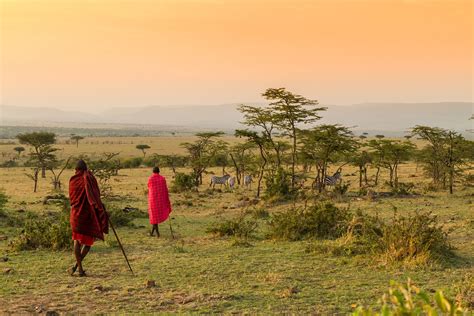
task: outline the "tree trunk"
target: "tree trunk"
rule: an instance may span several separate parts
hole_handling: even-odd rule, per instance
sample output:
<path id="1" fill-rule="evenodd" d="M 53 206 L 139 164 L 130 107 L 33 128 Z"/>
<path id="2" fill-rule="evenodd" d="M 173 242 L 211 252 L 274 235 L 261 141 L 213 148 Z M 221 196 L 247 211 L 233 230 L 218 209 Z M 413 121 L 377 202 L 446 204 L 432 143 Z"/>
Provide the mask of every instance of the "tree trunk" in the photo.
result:
<path id="1" fill-rule="evenodd" d="M 380 171 L 380 167 L 377 167 L 376 175 L 375 180 L 375 185 L 377 186 L 378 184 Z"/>
<path id="2" fill-rule="evenodd" d="M 265 156 L 264 157 L 263 149 L 264 148 L 260 147 L 260 153 L 263 160 L 263 163 L 260 168 L 260 172 L 258 181 L 257 192 L 256 197 L 259 198 L 260 196 L 261 186 L 261 182 L 263 178 L 264 170 L 267 163 L 267 160 Z"/>
<path id="3" fill-rule="evenodd" d="M 46 167 L 44 166 L 42 166 L 42 170 L 41 174 L 42 178 L 46 178 Z"/>
<path id="4" fill-rule="evenodd" d="M 359 188 L 362 188 L 363 174 L 362 176 L 363 170 L 361 166 L 359 166 L 359 167 Z"/>
<path id="5" fill-rule="evenodd" d="M 296 131 L 294 127 L 293 128 L 293 140 L 292 159 L 292 163 L 291 167 L 292 173 L 291 186 L 292 190 L 294 190 L 295 184 L 295 172 L 296 158 L 297 142 L 296 135 Z"/>

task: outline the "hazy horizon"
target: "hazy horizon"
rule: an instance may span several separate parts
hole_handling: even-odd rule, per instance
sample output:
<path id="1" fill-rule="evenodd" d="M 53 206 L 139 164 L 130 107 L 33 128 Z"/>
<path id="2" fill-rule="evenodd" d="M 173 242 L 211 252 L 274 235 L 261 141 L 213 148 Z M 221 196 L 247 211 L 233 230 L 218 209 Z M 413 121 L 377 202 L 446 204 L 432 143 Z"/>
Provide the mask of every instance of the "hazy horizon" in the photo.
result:
<path id="1" fill-rule="evenodd" d="M 472 26 L 473 2 L 468 0 L 437 1 L 427 0 L 362 0 L 358 1 L 326 0 L 230 0 L 221 2 L 212 0 L 123 0 L 69 1 L 49 0 L 27 1 L 0 0 L 0 39 L 1 51 L 0 105 L 43 107 L 96 112 L 113 107 L 141 107 L 172 104 L 181 105 L 223 104 L 264 102 L 260 95 L 268 87 L 281 87 L 328 105 L 344 105 L 364 103 L 407 103 L 452 101 L 473 102 L 473 54 Z"/>

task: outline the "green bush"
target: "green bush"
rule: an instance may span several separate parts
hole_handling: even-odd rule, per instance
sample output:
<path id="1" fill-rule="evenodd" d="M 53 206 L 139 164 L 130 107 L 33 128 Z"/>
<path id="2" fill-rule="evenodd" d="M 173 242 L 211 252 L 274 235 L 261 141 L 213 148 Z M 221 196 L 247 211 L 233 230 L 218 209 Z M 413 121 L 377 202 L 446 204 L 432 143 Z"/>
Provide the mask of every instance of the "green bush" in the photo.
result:
<path id="1" fill-rule="evenodd" d="M 6 161 L 1 164 L 0 165 L 1 168 L 10 168 L 17 167 L 18 165 L 18 163 L 14 160 L 10 160 Z"/>
<path id="2" fill-rule="evenodd" d="M 205 232 L 215 234 L 219 236 L 233 236 L 244 239 L 249 239 L 256 230 L 258 225 L 255 220 L 249 219 L 243 214 L 235 219 L 225 220 L 224 222 L 211 224 Z"/>
<path id="3" fill-rule="evenodd" d="M 128 159 L 127 159 L 122 162 L 122 167 L 125 168 L 137 168 L 141 166 L 143 162 L 143 158 L 141 157 L 136 157 Z"/>
<path id="4" fill-rule="evenodd" d="M 0 191 L 0 217 L 7 217 L 7 215 L 5 211 L 5 205 L 7 204 L 8 200 L 8 196 L 2 191 Z"/>
<path id="5" fill-rule="evenodd" d="M 10 246 L 14 249 L 19 251 L 36 249 L 41 248 L 56 250 L 70 249 L 72 245 L 72 233 L 69 220 L 69 213 L 62 211 L 50 217 L 42 217 L 30 216 L 25 220 L 22 231 L 18 237 L 11 242 Z"/>
<path id="6" fill-rule="evenodd" d="M 128 208 L 122 209 L 114 207 L 112 207 L 107 211 L 109 215 L 111 221 L 114 226 L 115 227 L 119 227 L 123 226 L 134 227 L 133 220 L 137 218 L 142 218 L 145 214 L 142 212 L 137 210 L 135 211 L 128 211 L 127 212 Z"/>
<path id="7" fill-rule="evenodd" d="M 283 169 L 279 168 L 273 173 L 268 174 L 265 178 L 266 189 L 265 190 L 265 198 L 277 198 L 283 200 L 287 200 L 291 199 L 294 195 L 294 193 L 291 189 L 291 175 Z"/>
<path id="8" fill-rule="evenodd" d="M 433 296 L 413 285 L 410 278 L 406 285 L 401 285 L 392 281 L 388 293 L 384 294 L 379 302 L 380 307 L 375 309 L 362 307 L 358 307 L 352 315 L 357 316 L 395 315 L 415 316 L 420 315 L 466 315 L 468 311 L 462 309 L 461 302 L 456 303 L 452 300 L 444 296 L 443 291 L 437 291 Z"/>
<path id="9" fill-rule="evenodd" d="M 447 234 L 439 224 L 437 217 L 430 213 L 421 213 L 415 212 L 413 215 L 405 216 L 395 213 L 393 217 L 387 221 L 383 221 L 376 216 L 365 215 L 359 212 L 352 219 L 349 223 L 346 234 L 342 237 L 342 244 L 354 254 L 365 253 L 371 253 L 375 255 L 385 263 L 389 263 L 402 262 L 406 264 L 418 265 L 427 263 L 446 256 L 451 253 L 451 248 L 448 241 Z"/>
<path id="10" fill-rule="evenodd" d="M 176 173 L 174 181 L 172 186 L 171 189 L 172 192 L 183 192 L 192 190 L 196 188 L 197 186 L 196 179 L 195 175 L 191 173 L 192 174 L 181 173 L 177 172 L 179 173 Z"/>
<path id="11" fill-rule="evenodd" d="M 279 239 L 283 239 L 295 241 L 310 238 L 337 238 L 341 236 L 346 232 L 351 215 L 349 210 L 337 208 L 333 203 L 326 203 L 322 204 L 316 204 L 304 209 L 289 209 L 287 212 L 275 214 L 270 223 L 270 230 L 269 237 Z"/>
<path id="12" fill-rule="evenodd" d="M 392 187 L 391 192 L 394 195 L 410 195 L 414 193 L 413 191 L 415 187 L 415 184 L 413 183 L 397 183 L 399 184 L 395 187 Z"/>

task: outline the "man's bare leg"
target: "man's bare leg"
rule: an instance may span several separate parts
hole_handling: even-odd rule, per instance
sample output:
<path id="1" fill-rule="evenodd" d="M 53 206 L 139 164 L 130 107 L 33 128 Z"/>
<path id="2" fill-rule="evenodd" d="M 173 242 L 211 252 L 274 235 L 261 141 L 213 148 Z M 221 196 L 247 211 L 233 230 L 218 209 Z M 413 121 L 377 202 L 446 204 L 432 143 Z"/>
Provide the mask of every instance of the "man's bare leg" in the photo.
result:
<path id="1" fill-rule="evenodd" d="M 150 233 L 150 236 L 154 236 L 153 235 L 156 230 L 157 234 L 157 237 L 160 237 L 160 234 L 158 228 L 158 224 L 153 224 L 152 227 L 152 229 Z"/>
<path id="2" fill-rule="evenodd" d="M 74 252 L 76 260 L 76 270 L 78 267 L 80 274 L 81 274 L 85 273 L 84 272 L 82 265 L 82 251 L 80 242 L 76 240 L 74 240 Z M 73 269 L 73 273 L 75 271 L 74 267 Z"/>

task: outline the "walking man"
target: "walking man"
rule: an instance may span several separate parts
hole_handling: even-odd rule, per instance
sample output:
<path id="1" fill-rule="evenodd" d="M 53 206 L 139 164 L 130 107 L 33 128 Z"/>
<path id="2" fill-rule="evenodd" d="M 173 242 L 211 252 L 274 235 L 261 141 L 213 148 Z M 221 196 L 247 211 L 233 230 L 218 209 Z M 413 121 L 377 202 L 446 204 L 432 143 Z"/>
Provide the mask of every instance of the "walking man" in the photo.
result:
<path id="1" fill-rule="evenodd" d="M 168 219 L 169 215 L 171 211 L 171 205 L 169 197 L 169 194 L 165 178 L 160 175 L 160 171 L 159 167 L 153 167 L 153 174 L 149 177 L 148 184 L 148 209 L 150 224 L 152 225 L 152 229 L 149 236 L 153 236 L 154 232 L 156 231 L 157 237 L 161 237 L 158 229 L 158 224 L 163 222 Z"/>
<path id="2" fill-rule="evenodd" d="M 74 176 L 70 178 L 69 193 L 71 207 L 70 222 L 72 230 L 72 238 L 74 241 L 74 254 L 76 259 L 76 263 L 70 270 L 70 275 L 74 274 L 77 269 L 79 269 L 79 276 L 86 276 L 82 263 L 85 257 L 96 239 L 104 240 L 104 234 L 108 234 L 108 215 L 100 198 L 100 192 L 97 181 L 93 174 L 88 170 L 86 164 L 83 160 L 79 160 L 75 168 L 76 172 Z"/>

